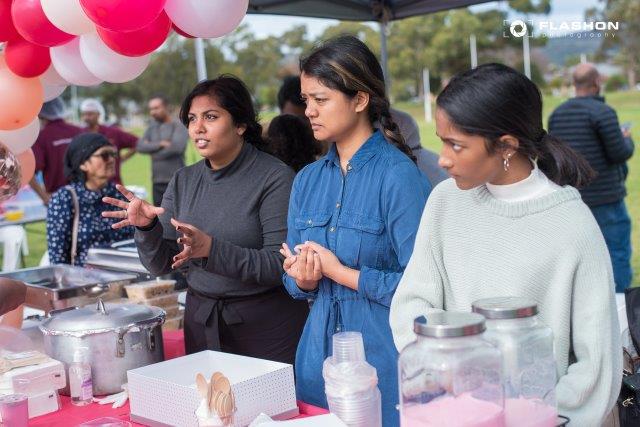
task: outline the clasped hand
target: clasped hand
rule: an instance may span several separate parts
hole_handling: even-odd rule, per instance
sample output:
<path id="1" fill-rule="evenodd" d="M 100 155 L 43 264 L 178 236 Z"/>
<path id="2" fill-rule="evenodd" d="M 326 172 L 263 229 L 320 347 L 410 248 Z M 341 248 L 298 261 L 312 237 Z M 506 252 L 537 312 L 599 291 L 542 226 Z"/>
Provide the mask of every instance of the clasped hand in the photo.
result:
<path id="1" fill-rule="evenodd" d="M 287 244 L 283 243 L 280 252 L 285 258 L 283 265 L 285 272 L 295 280 L 299 288 L 303 290 L 310 291 L 315 290 L 318 285 L 318 281 L 324 276 L 334 280 L 339 270 L 344 267 L 334 253 L 315 242 L 308 241 L 303 244 L 299 245 L 294 248 L 297 254 L 292 253 Z"/>

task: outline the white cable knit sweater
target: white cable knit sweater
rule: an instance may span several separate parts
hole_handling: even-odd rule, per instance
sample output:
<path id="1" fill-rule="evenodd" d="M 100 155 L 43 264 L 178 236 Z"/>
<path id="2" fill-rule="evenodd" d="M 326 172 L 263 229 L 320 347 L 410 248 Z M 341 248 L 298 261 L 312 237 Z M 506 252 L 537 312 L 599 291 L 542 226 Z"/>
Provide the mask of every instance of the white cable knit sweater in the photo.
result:
<path id="1" fill-rule="evenodd" d="M 401 350 L 415 338 L 412 328 L 414 318 L 430 312 L 443 310 L 470 311 L 472 302 L 481 298 L 504 296 L 524 296 L 538 301 L 541 320 L 553 329 L 559 381 L 556 388 L 559 413 L 571 418 L 571 426 L 582 427 L 599 426 L 614 404 L 620 389 L 622 366 L 620 335 L 615 306 L 613 274 L 606 245 L 596 222 L 577 190 L 568 186 L 532 200 L 509 202 L 496 199 L 484 185 L 468 191 L 459 190 L 452 178 L 435 187 L 424 210 L 416 239 L 414 251 L 393 299 L 390 314 L 390 322 L 397 348 Z"/>

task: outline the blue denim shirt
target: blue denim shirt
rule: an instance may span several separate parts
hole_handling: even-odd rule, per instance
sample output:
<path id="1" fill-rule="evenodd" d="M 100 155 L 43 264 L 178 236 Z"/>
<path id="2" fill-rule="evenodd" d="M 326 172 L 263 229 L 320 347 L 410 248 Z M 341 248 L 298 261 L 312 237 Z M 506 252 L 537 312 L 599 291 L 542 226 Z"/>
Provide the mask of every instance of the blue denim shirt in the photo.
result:
<path id="1" fill-rule="evenodd" d="M 394 293 L 411 255 L 422 212 L 431 188 L 429 182 L 408 157 L 386 141 L 380 131 L 376 131 L 355 154 L 348 164 L 346 173 L 343 177 L 335 144 L 325 157 L 305 167 L 295 178 L 289 204 L 287 245 L 291 248 L 306 241 L 314 241 L 331 250 L 344 265 L 360 271 L 358 292 L 323 277 L 315 292 L 305 292 L 298 288 L 294 280 L 285 273 L 283 280 L 288 291 L 296 299 L 315 299 L 298 347 L 295 366 L 298 398 L 311 404 L 327 407 L 321 363 L 331 354 L 333 333 L 344 331 L 357 331 L 362 332 L 367 361 L 376 368 L 382 397 L 383 426 L 395 426 L 400 423 L 396 407 L 398 400 L 397 375 L 397 354 L 389 324 L 389 307 Z"/>

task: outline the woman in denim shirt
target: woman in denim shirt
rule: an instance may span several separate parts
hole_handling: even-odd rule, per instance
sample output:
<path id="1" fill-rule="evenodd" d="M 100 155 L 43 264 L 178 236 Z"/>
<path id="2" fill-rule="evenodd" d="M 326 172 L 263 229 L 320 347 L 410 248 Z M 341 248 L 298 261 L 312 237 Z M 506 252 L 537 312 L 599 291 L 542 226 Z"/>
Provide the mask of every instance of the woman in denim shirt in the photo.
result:
<path id="1" fill-rule="evenodd" d="M 372 52 L 355 37 L 347 36 L 328 41 L 301 61 L 301 94 L 307 105 L 306 111 L 316 139 L 335 142 L 326 156 L 304 168 L 295 178 L 289 204 L 287 244 L 283 244 L 285 287 L 295 299 L 313 299 L 314 303 L 299 344 L 296 359 L 297 392 L 300 400 L 327 407 L 321 363 L 331 354 L 333 334 L 343 331 L 362 332 L 367 361 L 377 369 L 382 400 L 383 426 L 398 426 L 397 356 L 389 324 L 389 308 L 394 292 L 411 255 L 420 218 L 431 187 L 412 160 L 412 154 L 390 116 L 381 67 Z M 381 123 L 381 131 L 373 128 L 375 122 Z"/>

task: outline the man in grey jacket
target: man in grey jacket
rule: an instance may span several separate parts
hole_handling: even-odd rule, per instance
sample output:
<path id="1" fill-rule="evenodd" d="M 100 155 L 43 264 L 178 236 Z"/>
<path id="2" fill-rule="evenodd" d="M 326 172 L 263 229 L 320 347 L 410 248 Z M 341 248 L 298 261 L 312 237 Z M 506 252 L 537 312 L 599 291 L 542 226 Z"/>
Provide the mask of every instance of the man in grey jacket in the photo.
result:
<path id="1" fill-rule="evenodd" d="M 153 202 L 156 207 L 161 205 L 163 195 L 174 173 L 179 169 L 185 166 L 184 155 L 189 137 L 187 129 L 177 120 L 170 116 L 167 99 L 160 95 L 151 98 L 148 104 L 149 112 L 153 120 L 137 144 L 137 152 L 151 155 L 152 165 Z"/>

